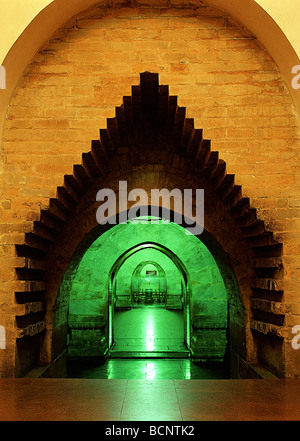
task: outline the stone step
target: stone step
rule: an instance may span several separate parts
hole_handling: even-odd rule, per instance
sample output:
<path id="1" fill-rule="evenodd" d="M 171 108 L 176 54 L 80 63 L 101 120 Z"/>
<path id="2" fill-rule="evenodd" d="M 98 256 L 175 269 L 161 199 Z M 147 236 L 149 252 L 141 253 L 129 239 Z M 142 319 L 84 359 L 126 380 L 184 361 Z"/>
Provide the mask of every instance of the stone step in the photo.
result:
<path id="1" fill-rule="evenodd" d="M 111 350 L 109 354 L 110 359 L 111 358 L 173 358 L 188 358 L 190 353 L 187 349 L 186 350 L 178 351 L 142 351 L 125 351 Z"/>

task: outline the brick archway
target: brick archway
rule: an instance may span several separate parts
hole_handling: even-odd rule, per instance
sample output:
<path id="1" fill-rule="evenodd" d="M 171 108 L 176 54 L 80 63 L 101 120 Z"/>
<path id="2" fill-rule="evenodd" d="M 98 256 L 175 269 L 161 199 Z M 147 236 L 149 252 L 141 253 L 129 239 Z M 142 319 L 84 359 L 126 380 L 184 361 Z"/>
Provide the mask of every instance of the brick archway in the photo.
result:
<path id="1" fill-rule="evenodd" d="M 122 255 L 117 258 L 111 269 L 109 276 L 109 280 L 112 286 L 111 299 L 109 303 L 111 306 L 113 302 L 112 300 L 116 293 L 116 287 L 115 282 L 119 271 L 123 264 L 132 256 L 142 250 L 147 249 L 155 249 L 162 253 L 173 261 L 182 278 L 184 284 L 185 284 L 183 305 L 184 317 L 184 333 L 185 343 L 189 349 L 191 346 L 190 304 L 190 277 L 184 264 L 179 257 L 163 245 L 158 243 L 141 243 L 138 245 L 129 249 Z M 112 314 L 109 310 L 109 333 L 111 334 L 108 339 L 112 338 L 112 330 L 113 326 L 112 321 Z M 156 262 L 152 262 L 159 270 L 164 271 Z M 134 271 L 134 272 L 139 268 L 140 264 Z"/>
<path id="2" fill-rule="evenodd" d="M 34 229 L 24 235 L 24 243 L 16 246 L 17 255 L 22 265 L 15 269 L 22 288 L 15 294 L 18 307 L 17 318 L 19 357 L 22 363 L 22 353 L 28 347 L 28 338 L 23 350 L 22 342 L 26 336 L 37 344 L 36 337 L 43 334 L 51 320 L 46 317 L 51 315 L 52 301 L 48 294 L 48 273 L 54 269 L 48 263 L 53 261 L 53 250 L 60 248 L 66 230 L 87 205 L 87 198 L 96 184 L 108 182 L 108 176 L 113 180 L 123 177 L 122 168 L 128 166 L 128 177 L 133 163 L 137 170 L 143 170 L 146 164 L 152 170 L 164 163 L 163 169 L 167 176 L 172 168 L 174 183 L 176 173 L 181 175 L 182 180 L 192 179 L 200 185 L 206 185 L 208 197 L 205 240 L 210 244 L 210 238 L 214 236 L 230 260 L 240 286 L 248 319 L 248 333 L 255 336 L 249 350 L 249 361 L 255 362 L 265 340 L 274 334 L 282 342 L 285 335 L 282 275 L 283 271 L 281 261 L 282 245 L 275 240 L 271 231 L 267 231 L 263 221 L 258 220 L 255 209 L 250 206 L 249 198 L 243 197 L 241 186 L 235 184 L 235 176 L 226 172 L 226 164 L 219 156 L 218 152 L 211 150 L 211 142 L 204 138 L 202 129 L 195 129 L 193 118 L 186 118 L 186 109 L 177 105 L 177 97 L 169 95 L 168 86 L 159 84 L 157 74 L 146 72 L 141 75 L 140 85 L 132 86 L 132 95 L 123 98 L 123 106 L 116 108 L 116 116 L 107 120 L 107 129 L 100 129 L 100 139 L 92 141 L 91 151 L 82 155 L 82 163 L 74 165 L 73 174 L 64 176 L 64 185 L 57 188 L 57 197 L 50 199 L 48 210 L 41 210 L 40 219 L 34 223 Z M 79 233 L 84 237 L 92 228 L 87 221 Z M 95 213 L 93 205 L 89 215 L 95 224 Z M 77 236 L 72 249 L 80 242 Z M 62 266 L 66 266 L 68 257 Z"/>

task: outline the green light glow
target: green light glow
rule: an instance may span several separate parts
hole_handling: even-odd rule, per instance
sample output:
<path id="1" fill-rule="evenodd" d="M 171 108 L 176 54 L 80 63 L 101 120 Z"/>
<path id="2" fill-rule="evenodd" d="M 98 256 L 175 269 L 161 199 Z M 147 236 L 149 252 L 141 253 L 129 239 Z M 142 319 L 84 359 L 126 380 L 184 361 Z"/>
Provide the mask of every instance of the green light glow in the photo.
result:
<path id="1" fill-rule="evenodd" d="M 113 341 L 114 327 L 114 316 L 117 311 L 116 306 L 120 310 L 135 307 L 134 291 L 145 294 L 145 289 L 152 289 L 154 302 L 158 302 L 157 292 L 165 292 L 163 303 L 167 309 L 182 309 L 185 342 L 197 359 L 223 359 L 227 343 L 226 335 L 227 323 L 227 294 L 221 274 L 215 260 L 204 244 L 195 235 L 187 235 L 182 227 L 176 224 L 161 222 L 151 223 L 144 219 L 143 223 L 131 222 L 114 226 L 96 239 L 81 256 L 75 254 L 62 281 L 57 301 L 60 313 L 55 316 L 55 326 L 62 326 L 66 321 L 70 330 L 68 354 L 72 358 L 102 358 Z M 154 351 L 156 334 L 160 330 L 154 326 L 153 317 L 149 316 L 145 334 L 147 351 Z M 157 277 L 146 277 L 146 267 L 150 271 L 157 271 Z"/>
<path id="2" fill-rule="evenodd" d="M 146 374 L 145 379 L 148 380 L 154 380 L 156 377 L 157 372 L 156 371 L 154 363 L 149 362 L 146 366 Z"/>
<path id="3" fill-rule="evenodd" d="M 146 325 L 146 345 L 147 351 L 153 351 L 155 347 L 154 343 L 154 339 L 155 335 L 154 334 L 153 317 L 151 316 L 150 316 Z"/>

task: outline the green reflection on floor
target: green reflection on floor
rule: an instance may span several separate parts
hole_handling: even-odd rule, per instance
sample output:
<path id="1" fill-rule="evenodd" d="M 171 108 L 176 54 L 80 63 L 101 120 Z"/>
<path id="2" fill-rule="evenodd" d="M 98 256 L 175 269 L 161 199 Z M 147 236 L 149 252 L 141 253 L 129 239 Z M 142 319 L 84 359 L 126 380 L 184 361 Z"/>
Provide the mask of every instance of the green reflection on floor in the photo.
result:
<path id="1" fill-rule="evenodd" d="M 114 316 L 114 345 L 111 351 L 111 357 L 120 358 L 122 354 L 131 354 L 126 358 L 132 358 L 134 353 L 161 352 L 170 354 L 168 358 L 179 358 L 173 354 L 188 352 L 184 343 L 184 323 L 182 310 L 167 310 L 164 305 L 143 305 L 124 311 L 115 311 Z"/>
<path id="2" fill-rule="evenodd" d="M 185 380 L 192 379 L 223 379 L 228 378 L 227 372 L 223 363 L 208 363 L 194 364 L 190 359 L 109 359 L 106 363 L 97 366 L 81 362 L 69 362 L 68 367 L 68 378 L 75 378 L 122 379 L 136 379 L 151 380 L 174 379 L 181 379 Z"/>

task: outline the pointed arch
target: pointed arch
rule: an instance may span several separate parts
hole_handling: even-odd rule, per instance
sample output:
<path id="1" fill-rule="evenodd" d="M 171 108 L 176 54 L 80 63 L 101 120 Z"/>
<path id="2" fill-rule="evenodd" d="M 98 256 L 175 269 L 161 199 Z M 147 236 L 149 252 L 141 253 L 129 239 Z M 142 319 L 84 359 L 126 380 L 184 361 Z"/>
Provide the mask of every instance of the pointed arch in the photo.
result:
<path id="1" fill-rule="evenodd" d="M 120 256 L 116 260 L 111 268 L 108 279 L 113 286 L 116 278 L 120 269 L 129 258 L 140 251 L 146 249 L 153 249 L 159 251 L 170 259 L 175 265 L 180 274 L 185 285 L 184 294 L 184 325 L 185 329 L 184 333 L 187 346 L 190 348 L 191 344 L 191 340 L 190 305 L 190 285 L 191 285 L 189 272 L 181 259 L 169 248 L 162 244 L 154 242 L 143 242 L 130 248 Z M 109 341 L 112 335 L 112 314 L 110 310 L 109 315 L 109 325 L 108 325 L 110 336 Z M 152 262 L 158 268 L 162 268 L 156 262 Z M 109 301 L 109 305 L 112 305 L 113 301 Z M 138 265 L 134 271 L 138 269 L 140 265 Z M 114 295 L 113 291 L 111 295 Z"/>
<path id="2" fill-rule="evenodd" d="M 22 263 L 16 270 L 17 277 L 21 282 L 22 289 L 16 293 L 16 302 L 24 305 L 23 312 L 16 319 L 20 339 L 27 335 L 33 336 L 45 331 L 47 308 L 40 302 L 47 297 L 49 265 L 53 248 L 59 247 L 68 227 L 86 203 L 86 198 L 95 186 L 95 182 L 106 183 L 111 173 L 122 177 L 123 168 L 140 167 L 164 162 L 174 168 L 174 174 L 179 173 L 183 180 L 188 179 L 184 173 L 189 173 L 201 185 L 207 185 L 208 193 L 206 228 L 201 238 L 214 254 L 220 255 L 215 243 L 218 242 L 231 262 L 240 283 L 245 283 L 247 293 L 251 292 L 245 303 L 249 318 L 249 330 L 268 336 L 275 335 L 281 339 L 285 336 L 282 274 L 283 270 L 281 261 L 282 245 L 275 240 L 271 231 L 267 230 L 263 221 L 258 219 L 256 211 L 251 205 L 249 198 L 243 197 L 242 186 L 235 184 L 235 176 L 226 172 L 226 164 L 220 157 L 218 151 L 211 150 L 211 141 L 204 138 L 203 129 L 194 128 L 194 119 L 186 117 L 186 109 L 177 105 L 177 96 L 170 96 L 168 85 L 159 85 L 159 78 L 157 73 L 144 72 L 140 74 L 140 84 L 132 86 L 132 95 L 123 97 L 123 104 L 116 108 L 115 117 L 107 119 L 107 127 L 100 130 L 100 138 L 91 142 L 91 151 L 82 154 L 82 163 L 74 165 L 72 174 L 64 175 L 64 185 L 57 187 L 57 196 L 49 200 L 49 208 L 41 211 L 39 220 L 33 223 L 33 230 L 24 234 L 24 243 L 16 245 L 16 253 Z M 216 214 L 224 221 L 224 229 L 215 242 L 214 237 L 217 231 Z M 93 228 L 84 227 L 81 234 L 86 235 Z M 240 246 L 246 253 L 234 256 Z M 248 265 L 251 278 L 243 273 Z M 91 210 L 94 221 L 95 212 Z M 169 169 L 165 164 L 166 174 Z"/>

